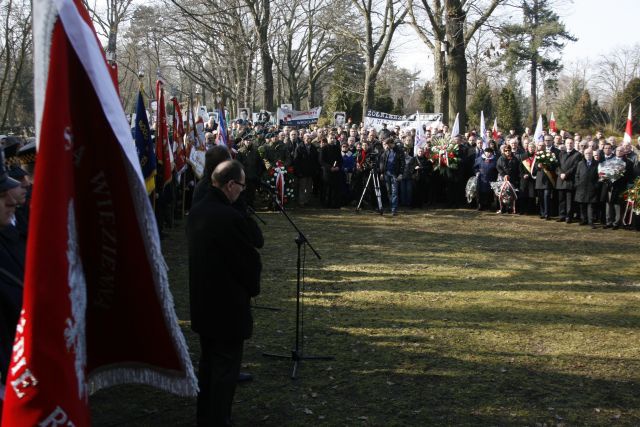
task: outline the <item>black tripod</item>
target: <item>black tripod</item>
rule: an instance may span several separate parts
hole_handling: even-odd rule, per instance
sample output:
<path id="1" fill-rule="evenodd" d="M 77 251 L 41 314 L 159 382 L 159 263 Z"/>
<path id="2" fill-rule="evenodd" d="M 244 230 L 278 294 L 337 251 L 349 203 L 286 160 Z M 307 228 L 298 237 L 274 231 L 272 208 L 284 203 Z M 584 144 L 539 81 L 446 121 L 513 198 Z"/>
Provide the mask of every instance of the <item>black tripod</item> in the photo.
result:
<path id="1" fill-rule="evenodd" d="M 290 359 L 294 362 L 292 371 L 291 378 L 295 380 L 298 364 L 302 360 L 333 360 L 334 356 L 306 356 L 302 354 L 300 340 L 303 335 L 303 331 L 301 325 L 301 280 L 303 267 L 302 266 L 302 247 L 306 244 L 312 251 L 317 258 L 322 259 L 318 253 L 309 242 L 306 237 L 289 216 L 282 205 L 278 201 L 277 197 L 273 192 L 269 186 L 268 189 L 274 197 L 275 206 L 285 217 L 298 234 L 295 240 L 297 247 L 297 270 L 296 293 L 296 303 L 295 346 L 290 355 L 286 355 L 267 353 L 263 353 L 263 356 L 282 359 Z"/>
<path id="2" fill-rule="evenodd" d="M 360 211 L 362 202 L 367 191 L 370 182 L 373 181 L 373 185 L 378 204 L 378 212 L 382 215 L 383 213 L 382 198 L 379 178 L 377 174 L 374 169 L 371 169 L 365 185 L 364 186 L 362 194 L 359 202 L 356 208 L 356 211 Z"/>

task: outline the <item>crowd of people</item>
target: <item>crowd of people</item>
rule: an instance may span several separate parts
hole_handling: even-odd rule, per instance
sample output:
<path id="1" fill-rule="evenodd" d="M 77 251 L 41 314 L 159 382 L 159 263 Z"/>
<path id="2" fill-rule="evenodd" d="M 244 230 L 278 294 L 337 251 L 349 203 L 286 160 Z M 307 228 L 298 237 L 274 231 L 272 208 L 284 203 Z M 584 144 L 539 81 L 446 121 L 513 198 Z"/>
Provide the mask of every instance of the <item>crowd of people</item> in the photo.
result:
<path id="1" fill-rule="evenodd" d="M 616 229 L 633 222 L 633 229 L 639 229 L 638 219 L 628 210 L 623 195 L 640 174 L 637 150 L 630 141 L 619 141 L 613 136 L 606 137 L 599 131 L 592 135 L 573 134 L 565 131 L 545 133 L 536 141 L 528 131 L 519 136 L 512 130 L 505 134 L 488 131 L 485 136 L 472 131 L 464 135 L 451 136 L 448 127 L 425 128 L 422 137 L 416 138 L 416 129 L 385 126 L 380 130 L 349 124 L 335 127 L 279 128 L 237 120 L 232 125 L 229 133 L 233 143 L 233 154 L 243 165 L 247 174 L 246 199 L 252 207 L 263 183 L 273 183 L 279 169 L 296 177 L 288 183 L 294 187 L 294 206 L 304 207 L 310 204 L 330 208 L 346 206 L 366 208 L 397 215 L 400 209 L 467 208 L 525 215 L 539 214 L 541 218 Z M 440 159 L 435 146 L 446 140 L 456 145 L 445 166 L 438 164 Z M 610 176 L 601 172 L 607 164 L 622 166 L 622 172 Z M 209 128 L 208 141 L 215 141 L 215 128 Z"/>

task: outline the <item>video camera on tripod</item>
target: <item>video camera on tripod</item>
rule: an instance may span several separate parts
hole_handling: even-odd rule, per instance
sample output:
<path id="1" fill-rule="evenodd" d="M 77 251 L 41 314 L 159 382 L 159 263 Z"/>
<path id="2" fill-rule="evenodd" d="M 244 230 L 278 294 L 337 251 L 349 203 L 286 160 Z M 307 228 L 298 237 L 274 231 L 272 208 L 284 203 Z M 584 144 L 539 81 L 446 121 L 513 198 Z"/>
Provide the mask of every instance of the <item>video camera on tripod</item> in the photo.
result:
<path id="1" fill-rule="evenodd" d="M 355 211 L 360 212 L 362 202 L 371 182 L 373 182 L 373 186 L 378 205 L 378 213 L 383 215 L 382 196 L 380 185 L 380 179 L 379 162 L 380 156 L 383 150 L 381 145 L 378 143 L 374 143 L 369 152 L 367 152 L 364 164 L 364 170 L 369 172 L 368 177 L 358 204 Z"/>

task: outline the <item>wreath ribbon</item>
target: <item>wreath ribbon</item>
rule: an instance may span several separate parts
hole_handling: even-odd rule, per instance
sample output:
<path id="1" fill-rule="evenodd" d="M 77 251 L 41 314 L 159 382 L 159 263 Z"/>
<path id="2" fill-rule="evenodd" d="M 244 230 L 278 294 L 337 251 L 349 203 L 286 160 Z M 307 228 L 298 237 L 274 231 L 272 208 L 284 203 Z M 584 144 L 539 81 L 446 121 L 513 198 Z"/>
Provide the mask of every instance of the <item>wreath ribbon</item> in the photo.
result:
<path id="1" fill-rule="evenodd" d="M 500 189 L 498 197 L 499 202 L 500 206 L 500 210 L 501 212 L 503 207 L 502 196 L 509 190 L 507 189 L 511 189 L 514 197 L 514 202 L 518 199 L 517 193 L 516 193 L 515 189 L 508 179 L 505 179 Z M 516 208 L 514 203 L 512 203 L 512 213 L 516 214 Z"/>

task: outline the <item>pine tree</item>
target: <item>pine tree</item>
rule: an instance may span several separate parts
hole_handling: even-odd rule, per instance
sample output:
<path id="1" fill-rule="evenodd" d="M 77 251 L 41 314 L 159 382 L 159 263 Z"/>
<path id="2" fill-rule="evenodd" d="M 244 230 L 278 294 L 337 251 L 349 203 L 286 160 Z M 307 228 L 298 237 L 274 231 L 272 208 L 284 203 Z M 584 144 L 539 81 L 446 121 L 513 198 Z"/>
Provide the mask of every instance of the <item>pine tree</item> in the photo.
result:
<path id="1" fill-rule="evenodd" d="M 522 119 L 520 108 L 514 90 L 509 86 L 505 87 L 500 93 L 497 111 L 497 119 L 500 127 L 506 131 L 514 129 L 517 135 L 523 132 Z"/>
<path id="2" fill-rule="evenodd" d="M 588 90 L 584 90 L 575 106 L 573 113 L 572 121 L 573 129 L 583 131 L 587 130 L 591 127 L 593 120 L 593 108 L 589 92 Z"/>
<path id="3" fill-rule="evenodd" d="M 400 115 L 404 115 L 405 113 L 404 99 L 402 98 L 398 98 L 395 103 L 394 109 L 393 110 L 393 114 Z"/>
<path id="4" fill-rule="evenodd" d="M 388 85 L 384 82 L 378 82 L 375 88 L 375 96 L 374 101 L 371 108 L 377 111 L 388 113 L 392 113 L 394 109 L 394 103 L 392 98 L 390 94 L 390 89 Z"/>
<path id="5" fill-rule="evenodd" d="M 552 53 L 561 52 L 565 45 L 564 41 L 574 41 L 578 40 L 566 30 L 564 24 L 553 10 L 554 0 L 522 0 L 523 23 L 504 26 L 502 32 L 502 38 L 507 40 L 504 59 L 508 68 L 513 69 L 527 68 L 530 76 L 530 92 L 533 118 L 538 117 L 537 100 L 538 74 L 543 72 L 553 77 L 563 68 L 559 58 L 552 58 Z"/>
<path id="6" fill-rule="evenodd" d="M 419 110 L 425 112 L 436 112 L 435 109 L 434 97 L 435 95 L 432 82 L 427 82 L 422 89 L 420 93 L 419 102 Z"/>
<path id="7" fill-rule="evenodd" d="M 488 123 L 493 116 L 493 104 L 491 90 L 488 85 L 485 83 L 480 85 L 474 94 L 468 108 L 468 123 L 470 128 L 474 127 L 479 128 L 481 110 L 484 113 L 485 121 Z"/>
<path id="8" fill-rule="evenodd" d="M 618 125 L 623 131 L 628 114 L 628 107 L 630 103 L 632 106 L 632 118 L 633 134 L 640 133 L 640 78 L 633 78 L 627 84 L 621 95 L 616 100 L 614 104 L 614 108 L 617 108 L 621 117 L 623 123 L 622 126 Z"/>
<path id="9" fill-rule="evenodd" d="M 558 104 L 557 121 L 557 125 L 559 129 L 575 129 L 574 117 L 575 109 L 581 97 L 584 90 L 584 81 L 580 79 L 575 79 L 571 81 L 568 91 L 563 95 Z"/>

